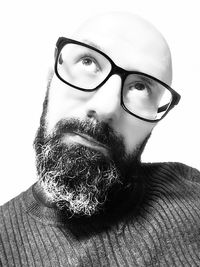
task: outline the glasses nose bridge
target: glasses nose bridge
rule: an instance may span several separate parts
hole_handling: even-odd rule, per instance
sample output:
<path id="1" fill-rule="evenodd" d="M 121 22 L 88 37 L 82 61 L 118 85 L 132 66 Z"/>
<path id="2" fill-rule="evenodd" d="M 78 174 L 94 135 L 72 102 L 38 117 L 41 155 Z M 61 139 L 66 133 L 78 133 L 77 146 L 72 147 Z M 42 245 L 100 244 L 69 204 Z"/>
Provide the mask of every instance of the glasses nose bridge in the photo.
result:
<path id="1" fill-rule="evenodd" d="M 127 71 L 120 67 L 115 64 L 113 64 L 112 69 L 111 75 L 119 75 L 121 79 L 121 91 L 123 87 L 124 86 L 124 82 L 128 74 Z"/>
<path id="2" fill-rule="evenodd" d="M 112 74 L 116 74 L 120 76 L 123 81 L 124 77 L 128 76 L 127 75 L 127 71 L 120 67 L 115 64 L 114 63 L 112 70 Z"/>

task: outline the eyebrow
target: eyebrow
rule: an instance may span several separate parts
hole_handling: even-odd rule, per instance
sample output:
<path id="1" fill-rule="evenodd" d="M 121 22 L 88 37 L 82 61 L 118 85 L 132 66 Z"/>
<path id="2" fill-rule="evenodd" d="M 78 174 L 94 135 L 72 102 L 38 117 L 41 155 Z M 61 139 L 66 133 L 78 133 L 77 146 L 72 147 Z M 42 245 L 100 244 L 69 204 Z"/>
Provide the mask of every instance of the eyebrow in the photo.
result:
<path id="1" fill-rule="evenodd" d="M 154 85 L 155 84 L 154 80 L 149 79 L 149 78 L 139 74 L 136 74 L 136 78 L 137 76 L 138 78 L 139 79 L 144 82 L 145 82 L 150 85 Z M 130 75 L 132 75 L 131 73 Z"/>
<path id="2" fill-rule="evenodd" d="M 87 44 L 103 52 L 105 52 L 104 49 L 97 44 L 87 39 L 84 39 L 82 42 Z"/>
<path id="3" fill-rule="evenodd" d="M 150 85 L 155 85 L 156 84 L 154 80 L 148 79 L 150 78 L 144 77 L 142 75 L 141 79 L 146 82 Z"/>

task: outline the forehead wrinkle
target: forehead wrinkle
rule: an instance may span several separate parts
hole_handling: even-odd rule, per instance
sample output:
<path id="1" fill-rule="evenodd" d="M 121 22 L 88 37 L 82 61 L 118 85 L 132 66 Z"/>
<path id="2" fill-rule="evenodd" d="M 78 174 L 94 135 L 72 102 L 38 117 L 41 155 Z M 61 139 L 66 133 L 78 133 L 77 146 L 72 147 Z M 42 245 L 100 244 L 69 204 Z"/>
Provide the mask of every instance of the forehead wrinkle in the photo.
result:
<path id="1" fill-rule="evenodd" d="M 106 55 L 112 60 L 115 62 L 115 60 L 113 60 L 113 59 L 101 46 L 94 42 L 89 40 L 90 39 L 83 39 L 81 42 L 91 46 L 92 47 L 97 49 L 102 52 Z M 125 68 L 126 71 L 136 71 L 141 72 L 143 71 L 139 68 L 135 68 L 137 67 L 133 68 L 128 68 L 130 69 Z M 116 64 L 118 67 L 123 68 L 121 65 Z"/>
<path id="2" fill-rule="evenodd" d="M 108 54 L 103 47 L 94 42 L 89 40 L 90 39 L 84 39 L 80 41 L 83 43 L 89 45 L 94 48 L 99 50 L 108 56 L 113 60 L 112 57 L 109 56 L 111 55 L 108 55 Z M 125 70 L 130 71 L 134 71 L 143 72 L 139 67 L 135 67 L 133 68 L 125 68 Z M 145 77 L 142 77 L 142 79 L 149 83 L 151 85 L 153 85 L 152 82 L 156 83 L 154 82 L 156 81 L 150 81 L 149 78 Z M 122 68 L 124 68 L 120 65 L 116 64 L 118 66 Z M 114 61 L 115 63 L 115 60 Z"/>
<path id="3" fill-rule="evenodd" d="M 107 52 L 100 46 L 94 42 L 87 39 L 83 39 L 83 41 L 82 42 L 95 48 L 105 53 Z"/>

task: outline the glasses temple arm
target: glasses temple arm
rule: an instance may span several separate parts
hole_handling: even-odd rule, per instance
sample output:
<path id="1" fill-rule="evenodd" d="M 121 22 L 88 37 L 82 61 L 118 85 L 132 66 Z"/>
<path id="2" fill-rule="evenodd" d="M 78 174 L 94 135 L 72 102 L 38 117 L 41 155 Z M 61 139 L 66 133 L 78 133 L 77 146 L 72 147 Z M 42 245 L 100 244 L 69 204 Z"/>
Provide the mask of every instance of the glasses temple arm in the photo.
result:
<path id="1" fill-rule="evenodd" d="M 158 108 L 157 112 L 159 113 L 164 111 L 168 108 L 169 104 L 170 103 L 166 104 L 165 105 Z"/>

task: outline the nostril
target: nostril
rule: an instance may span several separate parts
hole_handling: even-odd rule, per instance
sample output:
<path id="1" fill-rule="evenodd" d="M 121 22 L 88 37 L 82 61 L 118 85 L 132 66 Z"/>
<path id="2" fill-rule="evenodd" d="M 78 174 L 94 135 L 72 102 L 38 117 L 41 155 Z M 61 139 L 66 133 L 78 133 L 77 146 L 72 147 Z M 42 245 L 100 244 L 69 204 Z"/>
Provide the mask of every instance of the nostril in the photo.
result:
<path id="1" fill-rule="evenodd" d="M 87 113 L 87 118 L 88 118 L 92 121 L 96 123 L 99 122 L 103 122 L 111 125 L 113 122 L 113 118 L 107 114 L 100 114 L 95 111 L 96 110 L 89 110 Z"/>
<path id="2" fill-rule="evenodd" d="M 97 115 L 95 110 L 89 110 L 87 113 L 87 117 L 90 118 L 96 118 Z"/>

